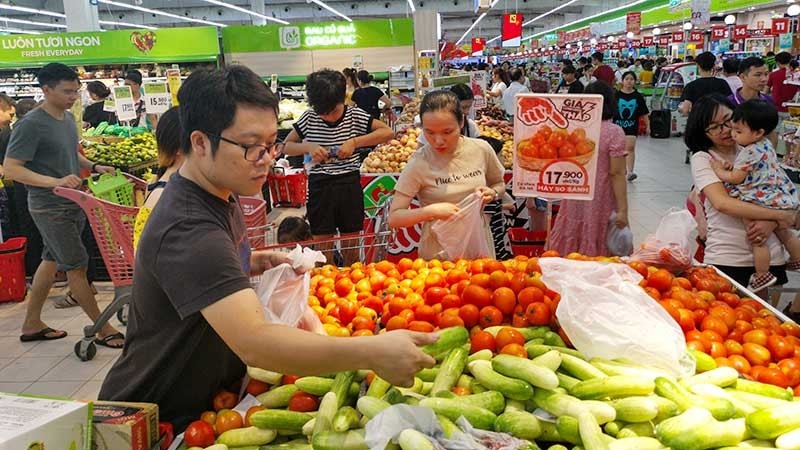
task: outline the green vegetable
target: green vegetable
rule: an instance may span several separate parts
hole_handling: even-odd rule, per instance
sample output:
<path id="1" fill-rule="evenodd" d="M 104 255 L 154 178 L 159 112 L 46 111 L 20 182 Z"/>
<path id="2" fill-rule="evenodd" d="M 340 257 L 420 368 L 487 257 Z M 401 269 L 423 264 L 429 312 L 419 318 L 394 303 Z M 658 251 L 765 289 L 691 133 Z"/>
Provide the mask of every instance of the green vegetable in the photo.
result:
<path id="1" fill-rule="evenodd" d="M 602 431 L 594 415 L 588 412 L 580 412 L 578 416 L 579 431 L 583 447 L 587 450 L 608 450 L 607 442 L 603 437 Z"/>
<path id="2" fill-rule="evenodd" d="M 411 388 L 405 388 L 399 387 L 398 390 L 405 395 L 409 395 L 411 393 L 416 394 L 420 394 L 422 391 L 424 382 L 420 378 L 414 377 L 414 382 Z"/>
<path id="3" fill-rule="evenodd" d="M 432 368 L 426 368 L 421 370 L 417 372 L 416 376 L 424 381 L 429 382 L 433 382 L 439 370 L 439 367 Z"/>
<path id="4" fill-rule="evenodd" d="M 722 398 L 694 395 L 689 392 L 675 381 L 662 377 L 655 379 L 655 392 L 659 395 L 675 402 L 682 411 L 697 407 L 698 408 L 703 408 L 711 412 L 715 419 L 720 420 L 725 420 L 733 417 L 736 413 L 735 407 L 728 401 Z"/>
<path id="5" fill-rule="evenodd" d="M 562 373 L 563 372 L 557 371 L 556 375 L 559 381 L 559 387 L 567 390 L 567 391 L 580 382 L 581 380 Z"/>
<path id="6" fill-rule="evenodd" d="M 459 427 L 450 419 L 440 414 L 436 414 L 436 416 L 442 426 L 446 437 L 451 438 L 454 433 L 462 432 Z"/>
<path id="7" fill-rule="evenodd" d="M 690 391 L 696 394 L 705 396 L 722 398 L 728 400 L 733 405 L 736 410 L 735 417 L 744 417 L 758 409 L 749 403 L 738 398 L 733 395 L 728 391 L 716 385 L 710 384 L 697 384 L 689 387 Z"/>
<path id="8" fill-rule="evenodd" d="M 468 364 L 469 370 L 478 382 L 489 389 L 498 391 L 509 398 L 517 400 L 527 400 L 533 396 L 533 388 L 527 382 L 514 378 L 507 377 L 496 372 L 492 367 L 492 362 L 478 360 Z"/>
<path id="9" fill-rule="evenodd" d="M 427 396 L 431 395 L 431 392 L 433 388 L 433 383 L 431 382 L 424 382 L 423 380 L 422 385 L 422 389 L 420 393 L 420 394 L 424 396 Z"/>
<path id="10" fill-rule="evenodd" d="M 399 434 L 398 439 L 399 444 L 402 450 L 434 450 L 434 447 L 430 440 L 422 433 L 413 429 L 406 429 Z"/>
<path id="11" fill-rule="evenodd" d="M 392 405 L 382 400 L 374 397 L 365 396 L 358 399 L 357 404 L 357 408 L 359 412 L 370 419 L 374 417 L 382 411 Z"/>
<path id="12" fill-rule="evenodd" d="M 308 437 L 312 436 L 316 423 L 316 418 L 313 418 L 307 422 L 303 427 L 302 431 L 301 432 L 303 435 Z"/>
<path id="13" fill-rule="evenodd" d="M 695 350 L 689 350 L 689 354 L 695 359 L 696 363 L 696 371 L 700 373 L 715 369 L 717 365 L 713 358 L 709 355 L 705 353 Z"/>
<path id="14" fill-rule="evenodd" d="M 104 121 L 99 123 L 92 134 L 94 136 L 98 136 L 103 134 L 105 130 L 109 127 L 109 123 L 106 121 Z"/>
<path id="15" fill-rule="evenodd" d="M 296 385 L 292 384 L 280 386 L 271 389 L 268 391 L 257 396 L 257 400 L 267 409 L 274 409 L 287 407 L 291 398 L 299 389 Z"/>
<path id="16" fill-rule="evenodd" d="M 380 398 L 391 388 L 391 384 L 376 375 L 373 379 L 369 386 L 367 390 L 366 395 L 370 397 Z"/>
<path id="17" fill-rule="evenodd" d="M 278 373 L 258 368 L 251 367 L 247 367 L 247 373 L 250 378 L 272 385 L 279 385 L 282 381 L 283 375 Z"/>
<path id="18" fill-rule="evenodd" d="M 575 385 L 570 389 L 570 393 L 574 396 L 583 399 L 595 399 L 611 397 L 617 397 L 652 394 L 655 388 L 654 382 L 645 378 L 616 375 L 603 378 L 594 378 L 583 381 Z"/>
<path id="19" fill-rule="evenodd" d="M 358 429 L 345 432 L 326 431 L 314 434 L 312 441 L 312 446 L 314 450 L 370 450 L 365 441 L 365 429 Z"/>
<path id="20" fill-rule="evenodd" d="M 496 356 L 492 360 L 492 368 L 500 374 L 524 381 L 535 387 L 547 389 L 555 389 L 559 384 L 558 378 L 552 370 L 527 359 L 511 355 L 501 354 Z"/>
<path id="21" fill-rule="evenodd" d="M 735 387 L 736 390 L 778 399 L 788 401 L 792 401 L 794 397 L 791 391 L 772 385 L 744 379 L 737 379 Z"/>
<path id="22" fill-rule="evenodd" d="M 627 437 L 629 438 L 618 439 L 608 444 L 609 450 L 658 450 L 666 448 L 656 439 L 651 437 Z"/>
<path id="23" fill-rule="evenodd" d="M 620 421 L 612 421 L 604 425 L 603 429 L 605 433 L 611 436 L 616 437 L 620 431 L 623 425 Z"/>
<path id="24" fill-rule="evenodd" d="M 537 389 L 534 396 L 534 400 L 538 406 L 556 416 L 569 416 L 576 418 L 580 412 L 588 411 L 595 415 L 596 419 L 601 425 L 616 419 L 616 412 L 612 406 L 603 402 L 587 401 L 582 401 L 569 395 L 556 393 L 542 389 Z"/>
<path id="25" fill-rule="evenodd" d="M 657 416 L 659 411 L 657 402 L 651 397 L 634 396 L 615 400 L 610 403 L 614 408 L 616 412 L 616 420 L 627 422 L 647 422 L 653 420 Z"/>
<path id="26" fill-rule="evenodd" d="M 652 380 L 661 376 L 670 378 L 670 375 L 657 369 L 647 367 L 632 363 L 623 362 L 598 358 L 592 358 L 590 361 L 591 364 L 610 376 L 617 375 L 631 376 L 644 378 Z"/>
<path id="27" fill-rule="evenodd" d="M 310 414 L 285 410 L 271 409 L 266 409 L 252 413 L 250 423 L 255 426 L 263 429 L 284 430 L 289 430 L 301 432 L 304 425 L 313 418 Z"/>
<path id="28" fill-rule="evenodd" d="M 387 392 L 382 398 L 382 399 L 390 404 L 394 404 L 403 403 L 404 399 L 401 391 L 394 387 L 391 387 Z"/>
<path id="29" fill-rule="evenodd" d="M 339 432 L 344 432 L 352 428 L 354 428 L 359 424 L 360 417 L 357 411 L 353 408 L 349 406 L 343 406 L 336 413 L 332 421 L 333 430 Z"/>
<path id="30" fill-rule="evenodd" d="M 428 398 L 420 401 L 419 406 L 432 408 L 435 412 L 455 421 L 462 415 L 476 428 L 487 430 L 492 430 L 496 415 L 487 409 L 467 404 L 457 399 L 433 398 Z"/>
<path id="31" fill-rule="evenodd" d="M 311 437 L 314 438 L 320 433 L 332 430 L 332 421 L 338 410 L 338 403 L 335 392 L 328 392 L 323 397 L 320 403 L 314 429 Z"/>
<path id="32" fill-rule="evenodd" d="M 547 368 L 555 372 L 560 366 L 562 361 L 561 353 L 556 350 L 551 350 L 532 359 L 532 362 Z"/>
<path id="33" fill-rule="evenodd" d="M 583 355 L 576 350 L 565 347 L 559 347 L 555 346 L 536 343 L 532 341 L 525 344 L 525 348 L 530 358 L 531 357 L 536 357 L 546 353 L 553 350 L 556 350 L 563 354 L 569 354 L 578 358 L 583 359 Z"/>
<path id="34" fill-rule="evenodd" d="M 263 429 L 253 426 L 245 428 L 233 429 L 223 432 L 217 439 L 216 443 L 226 445 L 229 447 L 236 447 L 268 444 L 276 438 L 277 432 L 271 429 Z"/>
<path id="35" fill-rule="evenodd" d="M 655 430 L 653 426 L 650 422 L 643 422 L 641 423 L 632 423 L 625 426 L 619 432 L 631 432 L 633 435 L 641 437 L 655 437 Z"/>
<path id="36" fill-rule="evenodd" d="M 557 333 L 551 331 L 547 331 L 544 336 L 544 344 L 556 347 L 562 347 L 566 348 L 566 343 L 562 339 Z"/>
<path id="37" fill-rule="evenodd" d="M 466 362 L 471 362 L 477 360 L 485 360 L 490 361 L 493 356 L 493 352 L 488 349 L 483 349 L 468 356 L 468 361 Z"/>
<path id="38" fill-rule="evenodd" d="M 321 396 L 330 391 L 332 386 L 333 386 L 334 380 L 329 378 L 313 376 L 308 376 L 297 379 L 294 384 L 301 391 L 317 396 Z"/>
<path id="39" fill-rule="evenodd" d="M 526 407 L 525 402 L 514 400 L 507 400 L 506 403 L 504 410 L 505 412 L 512 411 L 526 411 Z"/>
<path id="40" fill-rule="evenodd" d="M 420 348 L 422 351 L 436 359 L 437 361 L 441 361 L 452 349 L 462 346 L 468 342 L 469 338 L 469 333 L 464 327 L 450 327 L 439 331 L 439 339 L 434 343 L 426 345 Z"/>
<path id="41" fill-rule="evenodd" d="M 495 431 L 508 433 L 517 438 L 529 440 L 535 440 L 541 435 L 542 431 L 538 420 L 533 414 L 523 411 L 508 411 L 498 416 L 495 422 L 494 427 Z"/>
<path id="42" fill-rule="evenodd" d="M 488 410 L 496 414 L 500 414 L 505 410 L 506 404 L 504 396 L 499 391 L 487 391 L 482 393 L 463 396 L 461 397 L 455 396 L 455 399 L 459 401 L 473 406 L 477 406 Z"/>
<path id="43" fill-rule="evenodd" d="M 775 442 L 775 446 L 781 449 L 790 450 L 800 450 L 800 428 L 798 428 L 780 435 L 776 438 Z"/>
<path id="44" fill-rule="evenodd" d="M 253 450 L 312 450 L 311 444 L 305 439 L 299 439 L 280 444 L 271 444 L 257 447 Z M 238 450 L 244 450 L 239 448 Z"/>
<path id="45" fill-rule="evenodd" d="M 541 434 L 538 440 L 546 442 L 566 442 L 564 438 L 559 434 L 557 429 L 556 424 L 548 422 L 540 421 Z"/>
<path id="46" fill-rule="evenodd" d="M 732 388 L 726 388 L 724 391 L 736 399 L 748 403 L 757 409 L 761 409 L 782 406 L 791 402 L 789 402 L 775 398 L 742 391 Z"/>
<path id="47" fill-rule="evenodd" d="M 572 444 L 581 444 L 581 439 L 579 429 L 579 423 L 577 418 L 569 416 L 559 416 L 556 420 L 555 426 L 559 436 L 565 441 Z"/>
<path id="48" fill-rule="evenodd" d="M 442 363 L 440 369 L 433 382 L 433 386 L 430 393 L 433 395 L 440 391 L 449 391 L 455 386 L 457 381 L 467 365 L 468 351 L 458 346 L 449 352 Z"/>
<path id="49" fill-rule="evenodd" d="M 587 380 L 597 378 L 607 378 L 606 374 L 588 362 L 582 359 L 566 353 L 562 353 L 562 359 L 561 368 L 569 374 L 581 380 Z"/>
<path id="50" fill-rule="evenodd" d="M 736 384 L 739 377 L 739 372 L 731 367 L 723 366 L 699 374 L 694 376 L 688 377 L 680 380 L 680 383 L 687 388 L 693 385 L 702 384 L 711 384 L 721 387 L 725 387 Z"/>
<path id="51" fill-rule="evenodd" d="M 337 402 L 337 408 L 341 408 L 346 403 L 351 385 L 355 377 L 356 371 L 346 371 L 338 373 L 334 379 L 331 391 L 336 394 Z"/>
<path id="52" fill-rule="evenodd" d="M 662 444 L 675 450 L 699 450 L 725 446 L 736 445 L 747 438 L 748 434 L 744 419 L 733 419 L 725 421 L 717 421 L 707 409 L 693 407 L 679 415 L 665 420 L 656 427 L 656 436 Z"/>
<path id="53" fill-rule="evenodd" d="M 546 450 L 568 450 L 568 448 L 560 444 L 556 444 L 551 446 Z"/>
<path id="54" fill-rule="evenodd" d="M 800 402 L 790 402 L 785 405 L 758 410 L 748 415 L 746 419 L 747 428 L 755 438 L 762 439 L 772 439 L 795 429 L 800 428 Z"/>

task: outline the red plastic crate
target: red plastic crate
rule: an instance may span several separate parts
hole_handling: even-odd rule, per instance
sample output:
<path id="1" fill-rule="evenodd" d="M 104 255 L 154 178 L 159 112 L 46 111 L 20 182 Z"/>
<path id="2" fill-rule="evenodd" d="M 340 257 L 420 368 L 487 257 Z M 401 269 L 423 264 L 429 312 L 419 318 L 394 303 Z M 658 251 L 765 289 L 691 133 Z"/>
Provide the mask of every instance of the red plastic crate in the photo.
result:
<path id="1" fill-rule="evenodd" d="M 0 302 L 19 302 L 24 300 L 26 295 L 25 261 L 24 261 L 27 243 L 25 238 L 12 238 L 0 244 Z"/>
<path id="2" fill-rule="evenodd" d="M 544 252 L 547 236 L 547 231 L 530 231 L 525 228 L 510 228 L 508 231 L 511 250 L 515 256 L 522 255 L 530 257 L 537 256 Z"/>
<path id="3" fill-rule="evenodd" d="M 291 207 L 298 208 L 304 206 L 306 203 L 308 176 L 305 172 L 301 172 L 293 174 L 283 174 L 272 172 L 268 175 L 267 181 L 269 185 L 273 206 L 278 207 Z"/>

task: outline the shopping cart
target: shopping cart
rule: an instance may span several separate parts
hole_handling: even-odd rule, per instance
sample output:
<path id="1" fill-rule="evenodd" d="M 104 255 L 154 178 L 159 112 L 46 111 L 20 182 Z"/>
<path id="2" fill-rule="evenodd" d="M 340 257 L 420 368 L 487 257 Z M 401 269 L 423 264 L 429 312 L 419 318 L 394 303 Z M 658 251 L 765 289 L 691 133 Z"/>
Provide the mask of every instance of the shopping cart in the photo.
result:
<path id="1" fill-rule="evenodd" d="M 93 359 L 96 354 L 95 336 L 114 314 L 124 325 L 127 321 L 126 308 L 130 300 L 133 277 L 134 260 L 133 233 L 135 219 L 138 212 L 138 207 L 124 206 L 99 199 L 84 191 L 60 187 L 53 189 L 56 195 L 71 200 L 80 206 L 86 214 L 115 290 L 114 299 L 103 311 L 95 323 L 84 327 L 84 337 L 75 344 L 74 352 L 83 362 Z M 124 174 L 133 184 L 135 191 L 146 191 L 146 182 L 129 174 Z"/>

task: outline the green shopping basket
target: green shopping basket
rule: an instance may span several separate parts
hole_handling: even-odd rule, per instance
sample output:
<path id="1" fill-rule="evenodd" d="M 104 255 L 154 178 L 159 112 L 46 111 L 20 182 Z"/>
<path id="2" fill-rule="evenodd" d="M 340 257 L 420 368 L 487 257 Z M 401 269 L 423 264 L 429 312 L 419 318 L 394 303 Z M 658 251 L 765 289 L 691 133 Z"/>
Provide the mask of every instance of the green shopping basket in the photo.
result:
<path id="1" fill-rule="evenodd" d="M 125 206 L 134 206 L 134 199 L 133 194 L 134 186 L 122 173 L 118 168 L 115 175 L 109 174 L 101 174 L 95 181 L 94 177 L 88 179 L 88 185 L 93 194 L 98 198 L 113 203 Z"/>

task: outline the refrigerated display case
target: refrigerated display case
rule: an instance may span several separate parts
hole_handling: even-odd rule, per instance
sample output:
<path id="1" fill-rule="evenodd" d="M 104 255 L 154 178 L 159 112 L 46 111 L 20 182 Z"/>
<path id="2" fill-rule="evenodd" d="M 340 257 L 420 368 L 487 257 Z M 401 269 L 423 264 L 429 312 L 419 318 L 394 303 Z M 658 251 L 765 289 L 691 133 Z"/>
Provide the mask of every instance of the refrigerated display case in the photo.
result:
<path id="1" fill-rule="evenodd" d="M 663 67 L 654 86 L 650 107 L 651 111 L 651 136 L 660 138 L 683 134 L 686 124 L 686 117 L 678 111 L 684 86 L 697 78 L 697 66 L 693 63 L 679 63 Z"/>

